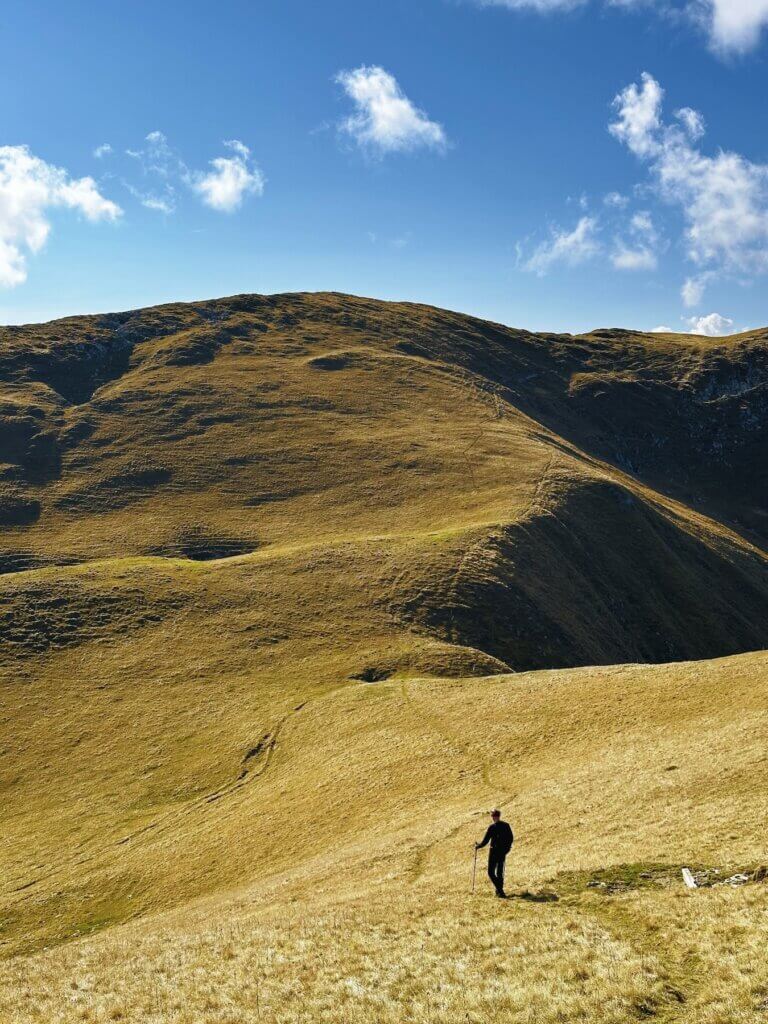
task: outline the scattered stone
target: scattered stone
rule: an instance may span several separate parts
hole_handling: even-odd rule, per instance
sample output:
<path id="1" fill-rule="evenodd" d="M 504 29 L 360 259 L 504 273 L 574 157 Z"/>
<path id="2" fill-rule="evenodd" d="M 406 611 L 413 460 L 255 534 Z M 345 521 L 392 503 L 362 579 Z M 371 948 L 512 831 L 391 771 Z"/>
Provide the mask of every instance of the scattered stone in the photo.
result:
<path id="1" fill-rule="evenodd" d="M 725 884 L 733 886 L 738 886 L 746 884 L 750 881 L 750 877 L 748 874 L 740 873 L 732 876 L 724 880 L 721 884 Z"/>
<path id="2" fill-rule="evenodd" d="M 690 870 L 685 866 L 682 870 L 682 876 L 685 884 L 688 889 L 694 889 L 698 888 L 699 883 Z"/>
<path id="3" fill-rule="evenodd" d="M 693 877 L 698 887 L 710 887 L 721 883 L 723 881 L 719 877 L 721 873 L 720 869 L 702 869 L 692 872 Z"/>

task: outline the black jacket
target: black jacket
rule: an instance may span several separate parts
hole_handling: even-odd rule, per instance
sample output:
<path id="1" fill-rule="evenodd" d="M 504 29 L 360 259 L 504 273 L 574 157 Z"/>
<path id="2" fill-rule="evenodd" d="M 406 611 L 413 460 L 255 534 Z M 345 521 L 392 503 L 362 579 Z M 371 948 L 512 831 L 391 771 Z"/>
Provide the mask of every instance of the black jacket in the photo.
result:
<path id="1" fill-rule="evenodd" d="M 508 823 L 500 820 L 491 824 L 488 828 L 484 838 L 481 843 L 478 844 L 478 848 L 482 848 L 490 842 L 491 852 L 507 854 L 512 847 L 514 839 L 512 829 Z"/>

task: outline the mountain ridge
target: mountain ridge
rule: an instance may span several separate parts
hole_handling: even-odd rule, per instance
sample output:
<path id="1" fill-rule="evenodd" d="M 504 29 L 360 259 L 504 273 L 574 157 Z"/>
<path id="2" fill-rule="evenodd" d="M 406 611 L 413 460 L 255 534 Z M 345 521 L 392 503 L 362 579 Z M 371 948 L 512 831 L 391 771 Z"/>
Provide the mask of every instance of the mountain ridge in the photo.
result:
<path id="1" fill-rule="evenodd" d="M 454 557 L 463 565 L 465 539 L 510 564 L 525 557 L 524 591 L 505 568 L 491 590 L 507 609 L 506 620 L 528 621 L 529 648 L 552 651 L 551 665 L 718 656 L 768 646 L 768 636 L 755 615 L 766 589 L 762 460 L 746 475 L 743 464 L 764 444 L 768 427 L 768 331 L 728 347 L 703 339 L 675 339 L 612 331 L 580 336 L 537 335 L 431 308 L 322 293 L 239 297 L 53 322 L 29 332 L 0 330 L 0 370 L 6 378 L 0 472 L 0 510 L 7 528 L 0 544 L 0 567 L 7 572 L 126 556 L 156 555 L 205 561 L 311 539 L 465 530 Z M 428 584 L 415 602 L 406 591 L 389 602 L 395 616 L 520 668 L 544 667 L 543 657 L 521 656 L 479 624 L 477 580 L 434 562 L 435 543 L 423 544 Z M 623 533 L 643 535 L 641 546 L 605 569 L 607 600 L 592 589 L 591 605 L 603 608 L 620 640 L 600 653 L 569 620 L 576 592 L 590 593 L 590 567 Z M 644 561 L 663 563 L 687 534 L 694 539 L 685 573 L 667 575 L 676 598 L 689 604 L 673 639 L 666 621 L 631 583 Z M 541 588 L 533 600 L 527 580 L 550 576 L 569 543 L 574 592 L 555 610 Z M 714 613 L 708 576 L 731 582 Z M 431 499 L 439 491 L 463 509 L 455 519 Z M 632 647 L 629 635 L 661 637 L 654 647 Z M 685 639 L 694 606 L 701 622 L 692 644 Z M 556 539 L 558 510 L 567 525 L 566 536 Z M 443 598 L 439 582 L 447 573 L 453 588 Z M 628 628 L 630 605 L 639 605 L 639 619 Z M 693 508 L 684 501 L 694 485 L 700 492 Z M 580 544 L 587 558 L 570 544 L 583 523 Z M 608 529 L 598 544 L 600 516 Z"/>
<path id="2" fill-rule="evenodd" d="M 202 898 L 226 902 L 243 888 L 279 914 L 286 891 L 311 902 L 315 884 L 332 900 L 350 898 L 332 869 L 338 849 L 359 893 L 366 892 L 365 862 L 374 864 L 373 898 L 441 893 L 442 871 L 459 892 L 459 868 L 441 851 L 472 836 L 481 806 L 507 802 L 528 838 L 519 869 L 538 882 L 635 861 L 694 862 L 757 865 L 764 801 L 761 768 L 768 634 L 768 556 L 764 544 L 765 331 L 725 346 L 702 339 L 617 334 L 570 337 L 520 332 L 430 308 L 321 294 L 271 298 L 246 296 L 0 332 L 0 681 L 0 785 L 6 816 L 0 842 L 0 951 L 43 973 L 90 933 L 99 957 L 128 920 L 151 923 Z M 291 854 L 285 805 L 309 825 L 312 839 L 304 855 Z M 633 776 L 627 800 L 603 762 Z M 568 855 L 559 852 L 558 821 L 568 822 Z"/>

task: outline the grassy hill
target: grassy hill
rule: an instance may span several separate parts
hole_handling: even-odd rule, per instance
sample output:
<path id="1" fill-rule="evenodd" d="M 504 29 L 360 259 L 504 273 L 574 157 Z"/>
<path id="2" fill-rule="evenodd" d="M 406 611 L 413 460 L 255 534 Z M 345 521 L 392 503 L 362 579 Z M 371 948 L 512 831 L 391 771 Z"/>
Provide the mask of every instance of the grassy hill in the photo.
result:
<path id="1" fill-rule="evenodd" d="M 764 884 L 682 891 L 679 867 L 754 872 L 765 860 L 768 598 L 767 441 L 768 331 L 719 340 L 604 330 L 580 337 L 529 334 L 431 308 L 330 295 L 247 296 L 0 330 L 0 795 L 0 1021 L 25 1021 L 553 1021 L 603 1020 L 755 1021 L 768 1012 Z M 511 865 L 514 902 L 491 902 L 484 879 L 470 896 L 471 844 L 492 804 L 503 804 L 520 838 Z M 533 898 L 541 887 L 558 892 L 558 903 Z"/>

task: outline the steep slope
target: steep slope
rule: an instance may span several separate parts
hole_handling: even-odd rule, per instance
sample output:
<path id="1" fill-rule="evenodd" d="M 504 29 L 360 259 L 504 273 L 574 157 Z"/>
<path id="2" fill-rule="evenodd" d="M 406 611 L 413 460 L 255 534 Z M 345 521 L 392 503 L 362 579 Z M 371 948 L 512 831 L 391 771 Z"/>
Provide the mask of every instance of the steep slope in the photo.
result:
<path id="1" fill-rule="evenodd" d="M 0 331 L 0 368 L 5 375 L 2 563 L 7 571 L 145 554 L 207 560 L 289 545 L 378 537 L 407 544 L 384 591 L 372 595 L 403 621 L 489 653 L 515 668 L 715 656 L 768 646 L 766 559 L 761 548 L 765 458 L 749 459 L 765 442 L 766 334 L 725 342 L 604 332 L 584 338 L 532 336 L 438 310 L 330 295 L 250 296 Z M 688 488 L 723 521 L 709 521 L 673 499 Z M 726 389 L 741 410 L 732 417 Z"/>

